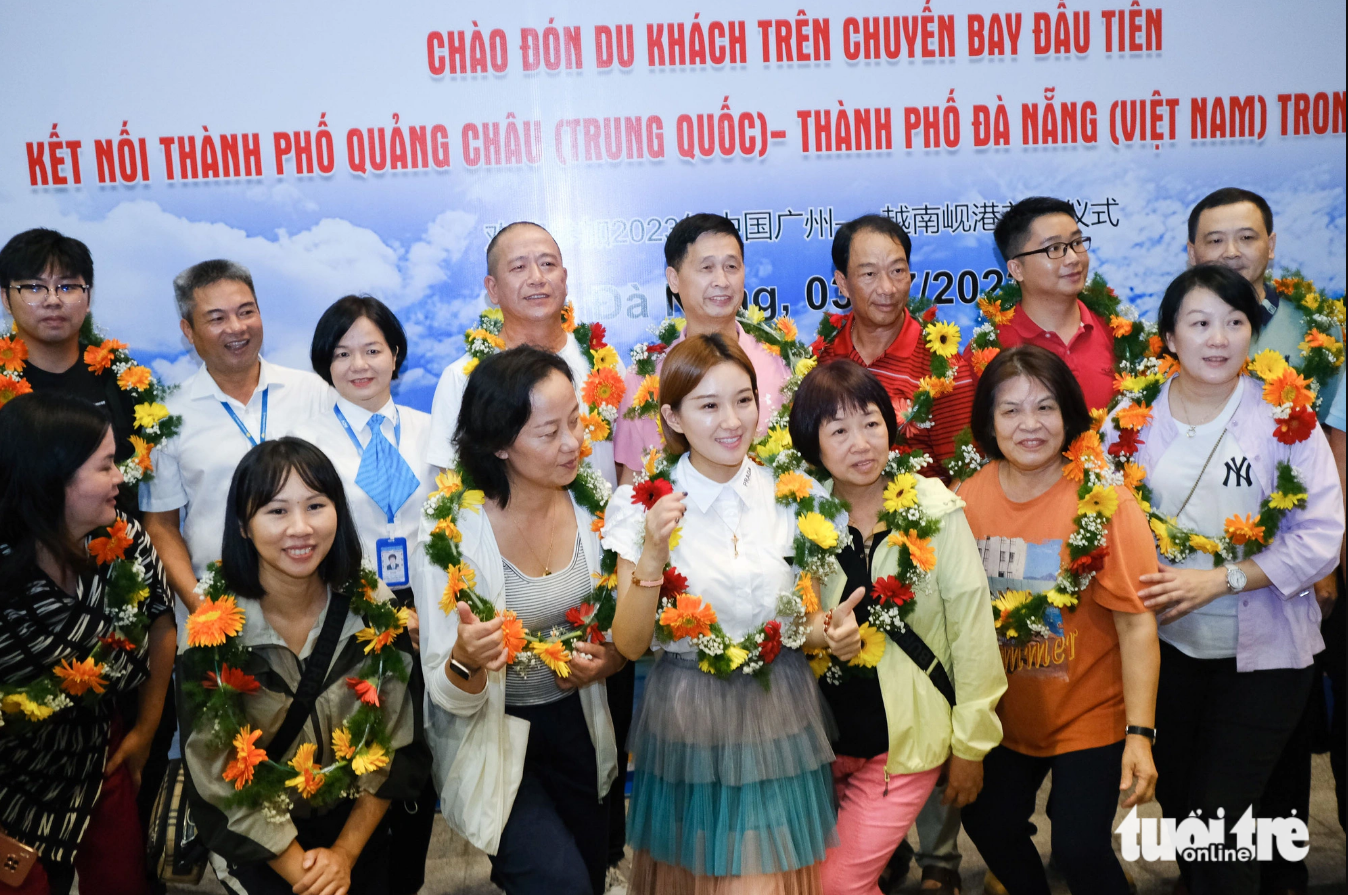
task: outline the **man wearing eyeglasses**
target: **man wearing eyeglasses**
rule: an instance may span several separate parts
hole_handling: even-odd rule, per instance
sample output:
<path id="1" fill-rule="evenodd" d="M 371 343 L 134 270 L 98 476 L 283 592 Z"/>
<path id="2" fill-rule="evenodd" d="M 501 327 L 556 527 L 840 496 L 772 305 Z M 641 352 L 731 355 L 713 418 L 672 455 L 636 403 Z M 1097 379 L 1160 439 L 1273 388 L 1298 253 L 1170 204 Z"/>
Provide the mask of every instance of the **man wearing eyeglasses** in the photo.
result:
<path id="1" fill-rule="evenodd" d="M 80 332 L 91 305 L 94 263 L 85 243 L 50 229 L 36 228 L 17 234 L 0 251 L 0 286 L 5 311 L 13 320 L 17 336 L 25 345 L 27 357 L 21 374 L 33 391 L 57 391 L 75 395 L 106 409 L 112 420 L 119 464 L 133 456 L 133 398 L 116 386 L 117 373 L 110 368 L 95 374 L 81 359 Z M 140 518 L 134 486 L 122 486 L 117 509 L 134 518 Z"/>
<path id="2" fill-rule="evenodd" d="M 1071 203 L 1048 197 L 1031 197 L 1014 204 L 1000 219 L 994 230 L 994 241 L 1006 261 L 1008 274 L 1019 284 L 1023 296 L 1011 321 L 998 327 L 998 336 L 1004 349 L 1023 343 L 1037 344 L 1062 358 L 1080 383 L 1089 408 L 1105 408 L 1112 398 L 1114 370 L 1113 337 L 1107 322 L 1088 309 L 1078 296 L 1088 283 L 1090 237 L 1083 237 Z"/>

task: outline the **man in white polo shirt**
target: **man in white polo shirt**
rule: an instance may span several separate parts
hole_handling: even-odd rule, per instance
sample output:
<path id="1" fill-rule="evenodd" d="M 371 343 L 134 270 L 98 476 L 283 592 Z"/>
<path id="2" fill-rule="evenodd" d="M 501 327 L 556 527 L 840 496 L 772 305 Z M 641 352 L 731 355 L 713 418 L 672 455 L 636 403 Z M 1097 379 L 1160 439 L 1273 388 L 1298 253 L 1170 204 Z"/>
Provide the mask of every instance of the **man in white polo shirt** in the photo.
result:
<path id="1" fill-rule="evenodd" d="M 507 349 L 527 344 L 556 353 L 570 366 L 578 395 L 591 371 L 589 361 L 574 337 L 563 327 L 562 312 L 567 300 L 567 275 L 558 245 L 546 229 L 532 222 L 513 222 L 496 233 L 486 249 L 487 272 L 484 283 L 490 302 L 501 309 L 503 320 L 500 336 Z M 452 441 L 469 375 L 463 372 L 472 358 L 468 353 L 444 369 L 433 398 L 431 432 L 426 458 L 433 465 L 447 469 L 455 463 Z M 612 485 L 617 483 L 612 440 L 595 441 L 590 462 Z M 616 370 L 621 377 L 623 370 L 619 362 Z"/>
<path id="2" fill-rule="evenodd" d="M 209 260 L 190 267 L 174 279 L 174 292 L 182 331 L 204 364 L 166 400 L 171 413 L 183 417 L 179 433 L 156 448 L 153 455 L 155 479 L 140 486 L 139 499 L 146 529 L 166 569 L 170 584 L 181 601 L 175 608 L 180 621 L 197 606 L 196 585 L 207 564 L 220 556 L 227 494 L 236 465 L 254 445 L 289 433 L 301 422 L 333 404 L 333 390 L 315 373 L 278 366 L 260 358 L 263 326 L 251 276 L 246 267 L 227 260 Z"/>

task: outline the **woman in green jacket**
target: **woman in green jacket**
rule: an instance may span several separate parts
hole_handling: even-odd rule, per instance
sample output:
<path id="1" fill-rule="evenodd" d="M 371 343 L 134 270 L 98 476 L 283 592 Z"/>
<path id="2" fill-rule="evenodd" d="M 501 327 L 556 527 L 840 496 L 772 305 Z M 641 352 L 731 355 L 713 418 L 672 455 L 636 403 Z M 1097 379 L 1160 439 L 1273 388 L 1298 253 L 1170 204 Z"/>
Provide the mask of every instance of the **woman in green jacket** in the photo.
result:
<path id="1" fill-rule="evenodd" d="M 854 610 L 863 635 L 863 652 L 846 664 L 824 653 L 811 662 L 838 726 L 833 773 L 839 804 L 839 848 L 829 850 L 822 870 L 825 893 L 879 893 L 877 879 L 941 777 L 947 781 L 944 803 L 961 807 L 974 799 L 982 786 L 982 757 L 1001 741 L 1001 726 L 994 708 L 1007 686 L 993 627 L 986 576 L 959 499 L 934 478 L 919 475 L 926 455 L 891 452 L 899 427 L 887 392 L 871 372 L 848 360 L 821 365 L 804 379 L 795 397 L 789 426 L 794 446 L 808 463 L 831 476 L 833 492 L 849 502 L 851 543 L 839 557 L 841 567 L 823 584 L 822 607 L 837 607 L 843 595 L 865 587 L 866 595 Z"/>

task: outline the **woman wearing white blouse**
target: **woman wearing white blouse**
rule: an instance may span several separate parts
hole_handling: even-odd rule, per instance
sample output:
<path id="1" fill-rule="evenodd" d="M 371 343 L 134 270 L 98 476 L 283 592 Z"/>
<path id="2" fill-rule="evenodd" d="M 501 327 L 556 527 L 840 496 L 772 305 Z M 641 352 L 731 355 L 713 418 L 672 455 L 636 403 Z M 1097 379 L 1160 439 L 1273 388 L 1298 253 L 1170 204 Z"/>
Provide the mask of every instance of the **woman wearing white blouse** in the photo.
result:
<path id="1" fill-rule="evenodd" d="M 426 462 L 425 454 L 430 435 L 430 415 L 392 402 L 391 385 L 405 361 L 407 342 L 402 326 L 389 308 L 374 297 L 350 295 L 339 299 L 323 313 L 316 327 L 311 346 L 311 362 L 316 373 L 337 390 L 334 405 L 296 427 L 293 434 L 314 443 L 329 457 L 341 478 L 361 543 L 362 554 L 402 605 L 409 608 L 409 630 L 414 646 L 419 642 L 417 610 L 409 579 L 408 561 L 411 545 L 415 545 L 423 505 L 434 484 L 435 469 Z M 390 895 L 410 895 L 421 887 L 435 804 L 435 790 L 429 783 L 419 800 L 393 804 L 388 813 L 393 838 Z"/>
<path id="2" fill-rule="evenodd" d="M 628 819 L 628 839 L 635 852 L 629 891 L 634 893 L 808 895 L 821 891 L 819 869 L 827 845 L 836 844 L 828 735 L 818 688 L 801 651 L 783 648 L 771 666 L 769 687 L 747 674 L 735 673 L 725 680 L 701 671 L 694 642 L 653 640 L 662 574 L 670 561 L 687 580 L 686 590 L 710 603 L 725 634 L 736 641 L 778 616 L 780 595 L 792 592 L 796 578 L 791 562 L 796 525 L 794 509 L 776 502 L 773 474 L 746 458 L 758 418 L 756 377 L 750 360 L 738 345 L 714 334 L 686 339 L 665 358 L 661 381 L 662 423 L 668 452 L 681 455 L 671 475 L 674 490 L 645 510 L 629 485 L 617 489 L 605 512 L 604 544 L 618 553 L 618 604 L 613 626 L 614 642 L 625 656 L 635 659 L 651 648 L 660 651 L 628 743 L 636 774 Z M 846 660 L 860 652 L 860 638 L 851 607 L 863 594 L 858 589 L 826 628 L 822 611 L 807 616 L 806 648 L 828 648 Z M 682 533 L 672 549 L 669 538 L 677 526 Z"/>

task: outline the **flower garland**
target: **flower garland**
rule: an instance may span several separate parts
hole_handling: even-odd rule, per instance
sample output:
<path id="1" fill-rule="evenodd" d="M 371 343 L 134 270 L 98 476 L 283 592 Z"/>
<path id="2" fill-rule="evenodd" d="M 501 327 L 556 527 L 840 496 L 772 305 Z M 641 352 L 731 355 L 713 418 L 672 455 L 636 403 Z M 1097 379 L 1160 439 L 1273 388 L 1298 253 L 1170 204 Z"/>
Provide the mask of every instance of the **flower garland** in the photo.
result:
<path id="1" fill-rule="evenodd" d="M 1161 358 L 1150 372 L 1125 381 L 1120 402 L 1111 414 L 1110 423 L 1117 435 L 1108 452 L 1116 469 L 1145 512 L 1161 554 L 1176 564 L 1199 552 L 1213 556 L 1213 568 L 1253 556 L 1271 544 L 1287 512 L 1305 506 L 1308 492 L 1296 469 L 1284 460 L 1276 463 L 1276 489 L 1261 501 L 1258 515 L 1233 515 L 1224 521 L 1222 534 L 1214 538 L 1180 526 L 1175 518 L 1166 516 L 1154 508 L 1154 496 L 1146 481 L 1146 470 L 1133 460 L 1143 443 L 1139 432 L 1152 422 L 1152 409 L 1165 382 L 1178 371 L 1178 364 L 1170 357 Z M 1317 399 L 1314 382 L 1308 382 L 1276 351 L 1268 348 L 1247 363 L 1247 372 L 1264 383 L 1263 398 L 1270 405 L 1274 439 L 1288 446 L 1308 439 L 1318 424 L 1312 407 Z"/>
<path id="2" fill-rule="evenodd" d="M 94 325 L 92 315 L 86 315 L 79 337 L 83 361 L 91 372 L 98 375 L 109 369 L 115 373 L 117 386 L 133 398 L 133 433 L 129 438 L 135 453 L 119 467 L 128 486 L 153 479 L 152 449 L 176 434 L 182 422 L 181 416 L 171 415 L 163 402 L 171 390 L 161 384 L 148 367 L 138 364 L 126 350 L 128 346 L 120 341 L 104 338 Z M 29 352 L 25 342 L 16 335 L 0 338 L 0 408 L 13 398 L 33 391 L 24 374 Z"/>
<path id="3" fill-rule="evenodd" d="M 1291 365 L 1297 374 L 1303 377 L 1318 397 L 1343 364 L 1345 356 L 1343 344 L 1331 335 L 1336 327 L 1342 332 L 1345 321 L 1345 308 L 1343 299 L 1334 299 L 1316 292 L 1313 282 L 1304 278 L 1299 270 L 1283 270 L 1283 277 L 1272 279 L 1272 285 L 1282 301 L 1289 301 L 1301 314 L 1303 336 L 1299 346 L 1301 360 L 1293 359 Z"/>
<path id="4" fill-rule="evenodd" d="M 1135 307 L 1119 299 L 1100 274 L 1096 272 L 1078 297 L 1089 310 L 1108 323 L 1114 338 L 1115 394 L 1122 393 L 1125 380 L 1145 374 L 1148 363 L 1160 355 L 1162 346 L 1155 324 L 1140 320 Z M 1009 323 L 1017 312 L 1023 294 L 1019 283 L 1009 280 L 995 290 L 987 292 L 977 300 L 979 315 L 968 346 L 969 358 L 976 376 L 981 374 L 1002 349 L 998 328 Z M 974 446 L 971 430 L 967 427 L 955 437 L 955 454 L 945 463 L 955 481 L 966 480 L 987 462 Z M 1104 414 L 1093 414 L 1102 420 Z"/>
<path id="5" fill-rule="evenodd" d="M 458 601 L 463 600 L 479 621 L 488 621 L 500 615 L 508 662 L 523 675 L 540 662 L 562 678 L 570 676 L 572 655 L 568 646 L 579 639 L 598 644 L 605 642 L 604 632 L 610 630 L 616 606 L 616 554 L 605 549 L 602 554 L 597 582 L 589 599 L 567 610 L 565 617 L 573 629 L 565 632 L 555 628 L 548 631 L 527 631 L 512 609 L 498 611 L 495 605 L 476 591 L 475 572 L 466 561 L 461 549 L 462 533 L 457 523 L 463 510 L 480 513 L 486 497 L 459 466 L 436 476 L 437 490 L 430 495 L 424 512 L 437 522 L 425 547 L 430 561 L 447 572 L 448 580 L 439 604 L 442 611 L 450 615 Z M 592 531 L 600 531 L 611 487 L 589 463 L 582 463 L 577 475 L 568 488 L 574 499 L 593 516 Z"/>
<path id="6" fill-rule="evenodd" d="M 1096 430 L 1088 430 L 1076 438 L 1064 454 L 1068 461 L 1063 470 L 1064 477 L 1079 483 L 1077 512 L 1073 519 L 1073 532 L 1067 539 L 1068 556 L 1063 561 L 1053 587 L 1046 591 L 1005 590 L 992 600 L 995 629 L 1000 639 L 1024 646 L 1036 637 L 1056 634 L 1061 631 L 1061 610 L 1075 611 L 1082 592 L 1101 568 L 1108 554 L 1107 539 L 1108 521 L 1118 509 L 1118 494 L 1114 489 L 1115 479 Z"/>
<path id="7" fill-rule="evenodd" d="M 92 706 L 102 697 L 109 682 L 125 673 L 125 669 L 110 669 L 109 662 L 119 651 L 136 652 L 143 647 L 150 624 L 142 605 L 149 595 L 148 574 L 138 562 L 126 558 L 126 550 L 133 544 L 126 519 L 118 518 L 101 536 L 90 540 L 86 547 L 98 566 L 109 565 L 103 600 L 113 623 L 113 632 L 101 638 L 85 659 L 74 661 L 67 657 L 41 677 L 22 685 L 0 684 L 0 727 L 10 725 L 18 729 L 46 720 L 58 711 L 73 705 L 70 696 L 78 698 L 87 706 Z"/>
<path id="8" fill-rule="evenodd" d="M 256 678 L 244 670 L 250 663 L 251 651 L 237 640 L 246 615 L 219 575 L 219 562 L 212 562 L 199 583 L 200 605 L 187 620 L 187 649 L 183 652 L 183 694 L 196 713 L 195 730 L 208 732 L 211 745 L 235 750 L 221 777 L 236 787 L 228 803 L 262 809 L 269 822 L 288 820 L 293 798 L 304 799 L 317 808 L 348 796 L 360 776 L 387 766 L 395 755 L 380 700 L 380 687 L 389 676 L 406 683 L 409 672 L 398 649 L 385 650 L 407 628 L 408 610 L 374 598 L 379 582 L 372 568 L 364 565 L 358 578 L 341 591 L 351 596 L 350 611 L 360 614 L 367 626 L 356 634 L 357 640 L 366 642 L 364 665 L 345 683 L 358 697 L 357 707 L 330 736 L 335 760 L 323 767 L 314 760 L 320 748 L 314 743 L 302 743 L 286 765 L 269 758 L 265 750 L 254 745 L 264 731 L 247 723 L 243 702 L 261 687 Z"/>
<path id="9" fill-rule="evenodd" d="M 911 301 L 908 312 L 920 322 L 923 343 L 930 355 L 930 375 L 923 377 L 912 397 L 910 406 L 898 421 L 900 431 L 910 425 L 922 428 L 933 426 L 931 418 L 935 400 L 953 391 L 960 362 L 957 357 L 961 336 L 958 325 L 936 319 L 936 306 L 926 299 Z M 817 338 L 809 350 L 818 357 L 838 336 L 845 324 L 845 315 L 822 315 L 817 332 Z"/>
<path id="10" fill-rule="evenodd" d="M 642 379 L 631 405 L 625 414 L 625 418 L 631 420 L 644 418 L 659 419 L 659 379 L 656 371 L 658 358 L 663 356 L 683 331 L 687 321 L 681 317 L 666 317 L 655 329 L 656 340 L 646 343 L 636 343 L 631 350 L 630 357 L 632 368 Z"/>
<path id="11" fill-rule="evenodd" d="M 876 678 L 878 664 L 887 647 L 885 637 L 894 638 L 906 631 L 907 620 L 916 609 L 915 591 L 935 570 L 937 558 L 930 541 L 940 531 L 940 522 L 921 507 L 917 492 L 917 477 L 920 470 L 931 462 L 930 457 L 921 451 L 891 451 L 883 474 L 888 480 L 878 520 L 889 530 L 888 543 L 899 548 L 896 573 L 874 581 L 872 590 L 875 600 L 866 623 L 861 624 L 862 651 L 846 663 L 823 650 L 811 655 L 811 664 L 817 676 L 834 685 L 851 676 Z"/>
<path id="12" fill-rule="evenodd" d="M 705 599 L 687 592 L 687 580 L 670 561 L 666 566 L 658 602 L 655 635 L 663 644 L 688 639 L 696 645 L 699 670 L 726 680 L 736 671 L 756 677 L 765 688 L 770 684 L 770 667 L 783 648 L 800 649 L 809 633 L 807 614 L 818 610 L 819 602 L 809 578 L 823 575 L 842 547 L 847 531 L 840 532 L 831 520 L 846 512 L 846 504 L 836 498 L 814 495 L 812 480 L 803 474 L 804 462 L 790 446 L 788 435 L 784 444 L 780 440 L 756 445 L 760 460 L 776 473 L 775 495 L 777 503 L 793 507 L 798 524 L 793 546 L 793 564 L 800 570 L 792 593 L 779 595 L 774 617 L 735 641 L 719 625 L 714 607 Z M 672 492 L 673 457 L 652 449 L 634 485 L 632 502 L 649 511 L 660 498 Z M 682 531 L 677 527 L 670 538 L 671 550 L 677 547 Z"/>
<path id="13" fill-rule="evenodd" d="M 582 386 L 581 394 L 584 405 L 581 421 L 586 430 L 587 442 L 581 453 L 588 457 L 591 443 L 610 440 L 618 408 L 625 394 L 625 382 L 617 367 L 619 359 L 616 350 L 605 341 L 606 331 L 601 323 L 576 323 L 574 306 L 568 301 L 560 312 L 563 329 L 575 339 L 591 370 Z M 470 375 L 481 360 L 503 351 L 506 344 L 500 335 L 503 327 L 503 312 L 494 306 L 481 313 L 477 325 L 466 332 L 464 338 L 470 358 L 464 368 L 464 375 Z"/>

